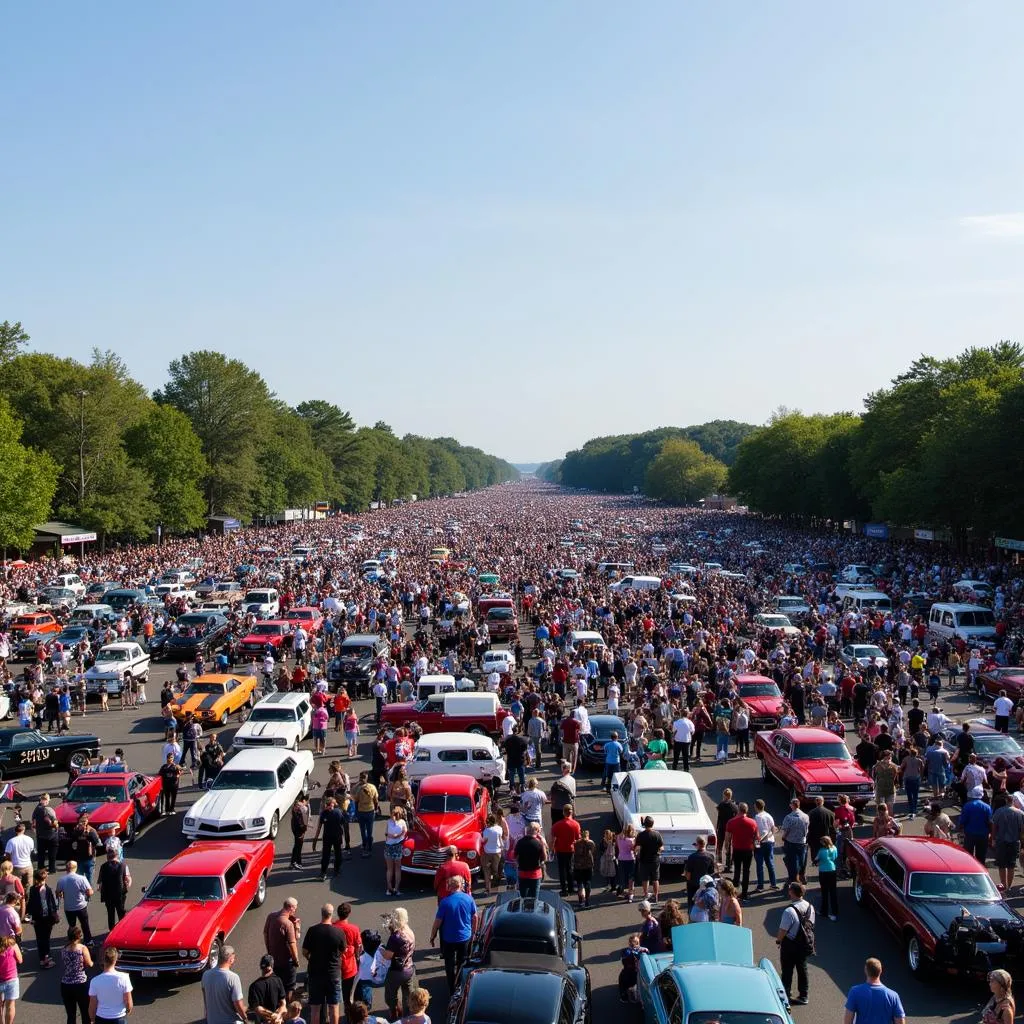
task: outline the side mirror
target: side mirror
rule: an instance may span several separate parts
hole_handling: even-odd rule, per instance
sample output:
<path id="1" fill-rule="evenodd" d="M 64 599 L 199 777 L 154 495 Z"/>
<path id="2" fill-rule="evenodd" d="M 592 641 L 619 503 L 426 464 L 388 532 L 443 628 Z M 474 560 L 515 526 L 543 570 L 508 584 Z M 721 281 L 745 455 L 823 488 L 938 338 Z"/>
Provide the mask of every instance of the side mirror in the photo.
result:
<path id="1" fill-rule="evenodd" d="M 611 787 L 613 791 L 618 791 L 620 787 L 620 783 L 613 782 Z"/>
<path id="2" fill-rule="evenodd" d="M 67 796 L 66 790 L 63 790 L 58 792 L 58 794 L 57 794 L 59 798 L 63 799 Z"/>
<path id="3" fill-rule="evenodd" d="M 228 895 L 230 896 L 235 895 L 237 891 L 236 887 L 233 886 L 228 889 Z"/>
<path id="4" fill-rule="evenodd" d="M 146 893 L 149 887 L 150 886 L 142 886 L 140 890 L 141 893 L 144 894 Z"/>
<path id="5" fill-rule="evenodd" d="M 572 941 L 574 945 L 579 946 L 582 944 L 582 935 L 574 930 L 570 936 Z"/>

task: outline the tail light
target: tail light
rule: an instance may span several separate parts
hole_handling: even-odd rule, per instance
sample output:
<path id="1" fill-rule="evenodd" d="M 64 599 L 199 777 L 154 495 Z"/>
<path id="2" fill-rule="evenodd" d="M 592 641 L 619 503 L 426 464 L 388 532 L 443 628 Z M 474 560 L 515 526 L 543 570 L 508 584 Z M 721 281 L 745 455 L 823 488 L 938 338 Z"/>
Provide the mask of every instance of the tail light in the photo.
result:
<path id="1" fill-rule="evenodd" d="M 717 847 L 717 838 L 716 834 L 712 833 L 706 836 L 706 843 L 708 847 Z"/>

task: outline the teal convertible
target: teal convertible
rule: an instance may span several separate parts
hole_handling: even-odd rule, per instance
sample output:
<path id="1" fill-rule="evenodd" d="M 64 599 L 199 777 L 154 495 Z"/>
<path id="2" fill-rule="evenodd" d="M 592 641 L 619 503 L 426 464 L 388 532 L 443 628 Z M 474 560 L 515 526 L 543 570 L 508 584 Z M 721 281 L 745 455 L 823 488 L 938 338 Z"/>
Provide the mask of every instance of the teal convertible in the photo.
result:
<path id="1" fill-rule="evenodd" d="M 640 955 L 638 978 L 638 990 L 647 1024 L 793 1024 L 781 979 L 771 960 L 754 961 L 752 932 L 747 928 L 717 923 L 693 923 L 672 928 L 672 953 Z"/>

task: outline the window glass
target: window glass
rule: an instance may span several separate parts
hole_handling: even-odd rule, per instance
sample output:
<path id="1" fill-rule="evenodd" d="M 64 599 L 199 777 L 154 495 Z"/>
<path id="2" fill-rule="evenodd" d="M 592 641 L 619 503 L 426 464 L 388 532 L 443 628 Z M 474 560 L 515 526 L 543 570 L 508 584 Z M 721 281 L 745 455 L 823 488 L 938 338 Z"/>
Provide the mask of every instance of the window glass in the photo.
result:
<path id="1" fill-rule="evenodd" d="M 225 883 L 227 888 L 233 888 L 237 886 L 244 876 L 245 862 L 240 860 L 232 864 L 225 873 Z"/>

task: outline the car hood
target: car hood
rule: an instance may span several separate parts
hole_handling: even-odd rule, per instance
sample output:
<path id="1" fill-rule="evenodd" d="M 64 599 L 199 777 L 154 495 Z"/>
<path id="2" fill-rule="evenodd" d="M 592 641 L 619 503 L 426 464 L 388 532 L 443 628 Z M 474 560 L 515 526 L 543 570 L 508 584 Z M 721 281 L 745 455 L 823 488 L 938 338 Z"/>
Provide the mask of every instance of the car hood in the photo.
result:
<path id="1" fill-rule="evenodd" d="M 952 920 L 961 914 L 962 909 L 968 910 L 972 915 L 995 921 L 1020 919 L 1004 902 L 997 902 L 911 899 L 907 903 L 933 935 L 939 936 L 946 933 Z"/>
<path id="2" fill-rule="evenodd" d="M 281 736 L 288 737 L 298 729 L 298 722 L 248 722 L 243 724 L 235 734 L 236 739 L 241 737 L 270 738 Z"/>
<path id="3" fill-rule="evenodd" d="M 131 805 L 121 802 L 95 801 L 97 802 L 61 803 L 55 810 L 60 825 L 66 828 L 73 827 L 77 822 L 79 815 L 85 813 L 89 814 L 90 824 L 97 829 L 102 825 L 115 822 L 119 823 L 131 810 Z"/>
<path id="4" fill-rule="evenodd" d="M 172 901 L 144 900 L 117 924 L 107 940 L 110 945 L 127 948 L 174 948 L 199 946 L 217 922 L 222 910 L 221 902 Z"/>
<path id="5" fill-rule="evenodd" d="M 808 782 L 822 784 L 860 784 L 871 781 L 870 777 L 853 762 L 837 760 L 833 761 L 824 760 L 811 762 L 803 761 L 796 763 L 797 769 L 802 777 Z"/>
<path id="6" fill-rule="evenodd" d="M 211 791 L 203 795 L 187 812 L 188 817 L 211 823 L 229 822 L 257 817 L 266 817 L 273 813 L 276 791 L 246 790 L 225 790 L 219 791 Z"/>
<path id="7" fill-rule="evenodd" d="M 279 634 L 262 634 L 252 633 L 243 637 L 241 641 L 242 645 L 264 645 L 268 643 L 275 644 L 283 642 L 283 635 Z"/>
<path id="8" fill-rule="evenodd" d="M 181 647 L 185 648 L 192 647 L 207 640 L 208 634 L 199 634 L 195 636 L 182 635 L 178 634 L 167 639 L 166 644 L 171 647 Z"/>
<path id="9" fill-rule="evenodd" d="M 757 715 L 772 716 L 776 717 L 780 715 L 782 705 L 785 700 L 781 697 L 758 696 L 754 697 L 742 697 L 743 702 Z"/>
<path id="10" fill-rule="evenodd" d="M 419 836 L 422 841 L 433 846 L 442 846 L 477 832 L 476 821 L 473 816 L 459 813 L 416 815 L 413 839 Z"/>
<path id="11" fill-rule="evenodd" d="M 87 669 L 85 675 L 86 678 L 98 678 L 115 677 L 120 678 L 124 672 L 128 670 L 131 664 L 130 662 L 99 662 Z"/>

